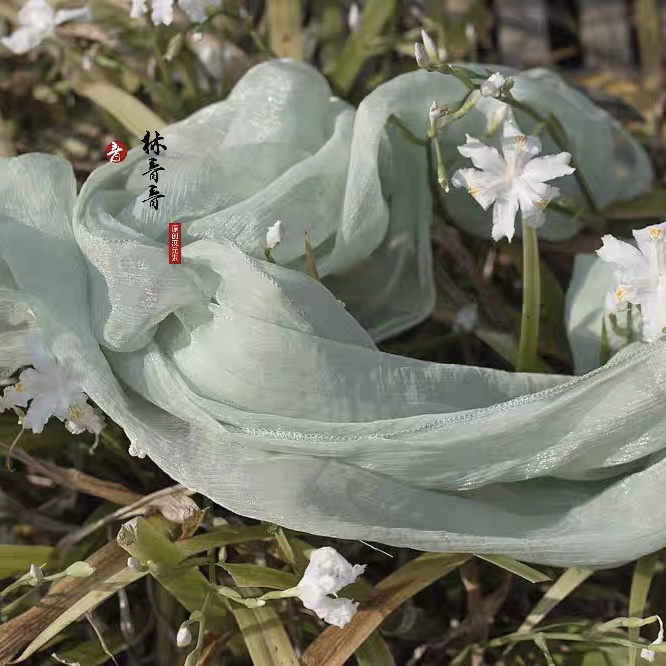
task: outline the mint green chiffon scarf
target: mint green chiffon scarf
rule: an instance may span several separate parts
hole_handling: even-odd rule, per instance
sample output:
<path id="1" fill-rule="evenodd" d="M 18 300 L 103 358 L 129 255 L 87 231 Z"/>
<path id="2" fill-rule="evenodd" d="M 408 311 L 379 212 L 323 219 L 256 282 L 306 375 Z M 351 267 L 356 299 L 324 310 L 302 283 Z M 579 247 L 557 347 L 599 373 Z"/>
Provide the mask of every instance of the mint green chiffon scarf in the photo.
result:
<path id="1" fill-rule="evenodd" d="M 161 157 L 160 190 L 165 196 L 156 212 L 146 203 L 147 157 L 139 146 L 120 164 L 105 164 L 94 171 L 77 196 L 71 165 L 58 157 L 35 154 L 0 160 L 0 365 L 6 375 L 31 361 L 23 348 L 24 331 L 37 326 L 55 357 L 80 371 L 83 389 L 127 434 L 132 443 L 173 478 L 239 514 L 311 533 L 429 550 L 497 553 L 551 565 L 611 566 L 666 546 L 664 377 L 666 345 L 633 345 L 599 369 L 587 356 L 588 373 L 575 377 L 516 373 L 414 360 L 377 351 L 375 343 L 425 319 L 433 308 L 434 294 L 429 236 L 433 209 L 425 149 L 411 142 L 387 120 L 394 115 L 417 137 L 424 139 L 430 103 L 456 104 L 466 91 L 456 78 L 420 71 L 401 76 L 377 88 L 356 109 L 333 97 L 324 77 L 306 65 L 277 60 L 252 68 L 228 97 L 161 131 L 168 149 Z M 652 174 L 645 154 L 616 122 L 553 74 L 537 70 L 517 75 L 514 96 L 558 117 L 599 208 L 649 189 Z M 453 192 L 443 198 L 452 220 L 467 232 L 489 237 L 489 218 L 462 192 Z M 488 100 L 484 100 L 443 138 L 444 159 L 453 160 L 466 132 L 483 138 Z M 551 211 L 540 236 L 554 241 L 572 236 L 580 224 Z M 182 222 L 182 265 L 167 263 L 167 222 Z M 263 259 L 266 229 L 279 218 L 286 232 L 272 265 Z M 309 231 L 323 285 L 305 275 L 304 230 Z M 594 291 L 576 302 L 574 329 L 604 298 Z M 572 198 L 580 196 L 573 178 L 557 183 Z M 534 128 L 517 114 L 523 132 Z M 545 153 L 558 150 L 544 138 Z"/>

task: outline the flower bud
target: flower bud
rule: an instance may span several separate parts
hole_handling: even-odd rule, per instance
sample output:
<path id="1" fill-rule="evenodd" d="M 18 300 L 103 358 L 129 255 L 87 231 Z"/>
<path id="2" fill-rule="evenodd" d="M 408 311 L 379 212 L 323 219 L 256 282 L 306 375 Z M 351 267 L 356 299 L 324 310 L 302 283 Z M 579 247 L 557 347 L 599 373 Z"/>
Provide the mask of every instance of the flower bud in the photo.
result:
<path id="1" fill-rule="evenodd" d="M 421 30 L 422 41 L 426 53 L 428 57 L 431 61 L 438 62 L 438 49 L 436 44 L 432 38 L 427 34 L 425 30 Z"/>
<path id="2" fill-rule="evenodd" d="M 269 226 L 266 236 L 266 245 L 269 249 L 273 249 L 279 245 L 282 240 L 282 236 L 283 230 L 281 221 L 276 221 L 270 228 Z"/>
<path id="3" fill-rule="evenodd" d="M 420 42 L 416 42 L 414 45 L 415 58 L 418 66 L 421 68 L 427 67 L 430 63 L 430 61 L 423 46 Z"/>
<path id="4" fill-rule="evenodd" d="M 44 579 L 43 571 L 37 565 L 33 564 L 30 567 L 29 573 L 33 580 L 35 585 L 39 585 Z"/>
<path id="5" fill-rule="evenodd" d="M 86 578 L 90 576 L 94 573 L 95 569 L 91 565 L 86 562 L 82 561 L 77 561 L 70 565 L 65 571 L 65 575 L 69 577 L 78 578 Z"/>
<path id="6" fill-rule="evenodd" d="M 189 645 L 192 641 L 192 635 L 187 624 L 183 623 L 180 627 L 177 633 L 176 639 L 176 643 L 178 647 L 185 647 Z"/>
<path id="7" fill-rule="evenodd" d="M 127 567 L 134 570 L 138 571 L 142 569 L 142 565 L 141 563 L 136 557 L 130 556 L 127 560 Z"/>

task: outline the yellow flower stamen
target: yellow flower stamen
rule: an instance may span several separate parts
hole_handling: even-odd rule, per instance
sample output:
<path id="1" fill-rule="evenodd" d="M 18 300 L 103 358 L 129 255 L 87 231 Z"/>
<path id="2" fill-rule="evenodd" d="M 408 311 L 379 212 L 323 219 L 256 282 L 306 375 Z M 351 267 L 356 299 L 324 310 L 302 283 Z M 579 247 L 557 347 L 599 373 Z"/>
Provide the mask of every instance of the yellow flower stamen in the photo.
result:
<path id="1" fill-rule="evenodd" d="M 517 150 L 521 150 L 526 146 L 527 142 L 527 137 L 523 135 L 522 135 L 515 137 L 515 147 Z"/>
<path id="2" fill-rule="evenodd" d="M 477 185 L 470 185 L 467 189 L 468 193 L 473 197 L 475 198 L 479 195 L 483 193 L 483 188 Z"/>
<path id="3" fill-rule="evenodd" d="M 660 239 L 663 234 L 662 229 L 656 228 L 654 228 L 649 230 L 649 234 L 652 239 Z"/>
<path id="4" fill-rule="evenodd" d="M 615 290 L 614 294 L 618 303 L 622 303 L 628 296 L 628 292 L 627 288 L 623 285 L 619 285 Z"/>
<path id="5" fill-rule="evenodd" d="M 79 406 L 75 405 L 71 405 L 68 409 L 68 419 L 72 421 L 78 420 L 82 415 L 82 411 Z"/>

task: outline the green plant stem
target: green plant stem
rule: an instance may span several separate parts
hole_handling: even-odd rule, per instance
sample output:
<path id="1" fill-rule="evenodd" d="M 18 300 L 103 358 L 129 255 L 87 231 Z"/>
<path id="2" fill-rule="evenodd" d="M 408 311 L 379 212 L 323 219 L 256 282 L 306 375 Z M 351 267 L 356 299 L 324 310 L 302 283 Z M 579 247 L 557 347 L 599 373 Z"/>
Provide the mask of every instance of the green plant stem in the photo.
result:
<path id="1" fill-rule="evenodd" d="M 523 299 L 520 340 L 516 368 L 516 372 L 529 372 L 535 370 L 538 346 L 540 298 L 540 274 L 538 244 L 536 229 L 523 223 L 522 227 L 523 249 Z"/>
<path id="2" fill-rule="evenodd" d="M 437 181 L 439 185 L 447 194 L 449 190 L 449 183 L 441 152 L 441 148 L 439 142 L 438 137 L 436 134 L 430 139 L 434 148 L 437 171 Z"/>

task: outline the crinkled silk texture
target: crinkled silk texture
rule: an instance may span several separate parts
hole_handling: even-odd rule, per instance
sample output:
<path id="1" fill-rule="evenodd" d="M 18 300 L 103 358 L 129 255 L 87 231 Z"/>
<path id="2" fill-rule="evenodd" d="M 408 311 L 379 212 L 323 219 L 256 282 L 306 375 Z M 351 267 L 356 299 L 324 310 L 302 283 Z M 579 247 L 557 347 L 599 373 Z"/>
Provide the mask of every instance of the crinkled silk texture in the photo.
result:
<path id="1" fill-rule="evenodd" d="M 157 212 L 146 203 L 148 158 L 139 145 L 123 163 L 98 167 L 77 197 L 71 166 L 57 157 L 35 154 L 0 160 L 0 364 L 7 372 L 29 362 L 22 349 L 22 332 L 35 318 L 56 358 L 81 370 L 84 390 L 157 464 L 178 481 L 238 513 L 308 532 L 430 550 L 502 553 L 546 564 L 603 566 L 628 560 L 666 545 L 664 488 L 664 376 L 666 347 L 661 343 L 640 347 L 581 377 L 545 376 L 424 362 L 378 352 L 373 342 L 405 329 L 426 317 L 434 304 L 429 235 L 432 208 L 424 150 L 385 123 L 392 113 L 423 138 L 430 102 L 457 104 L 466 92 L 455 78 L 421 72 L 406 74 L 378 88 L 356 110 L 333 97 L 324 79 L 311 67 L 277 60 L 252 69 L 227 98 L 162 131 L 168 151 L 159 155 L 161 204 Z M 642 151 L 603 112 L 551 74 L 532 72 L 519 76 L 513 94 L 559 116 L 600 206 L 648 188 L 651 172 Z M 488 236 L 489 218 L 457 192 L 445 201 L 461 227 Z M 446 134 L 445 154 L 451 156 L 467 131 L 482 137 L 486 118 L 477 109 Z M 303 230 L 308 228 L 326 288 L 303 274 Z M 183 265 L 167 264 L 167 222 L 182 221 Z M 279 218 L 287 231 L 271 265 L 262 259 L 266 228 Z M 546 238 L 564 238 L 577 231 L 573 223 L 553 217 L 543 231 Z"/>

